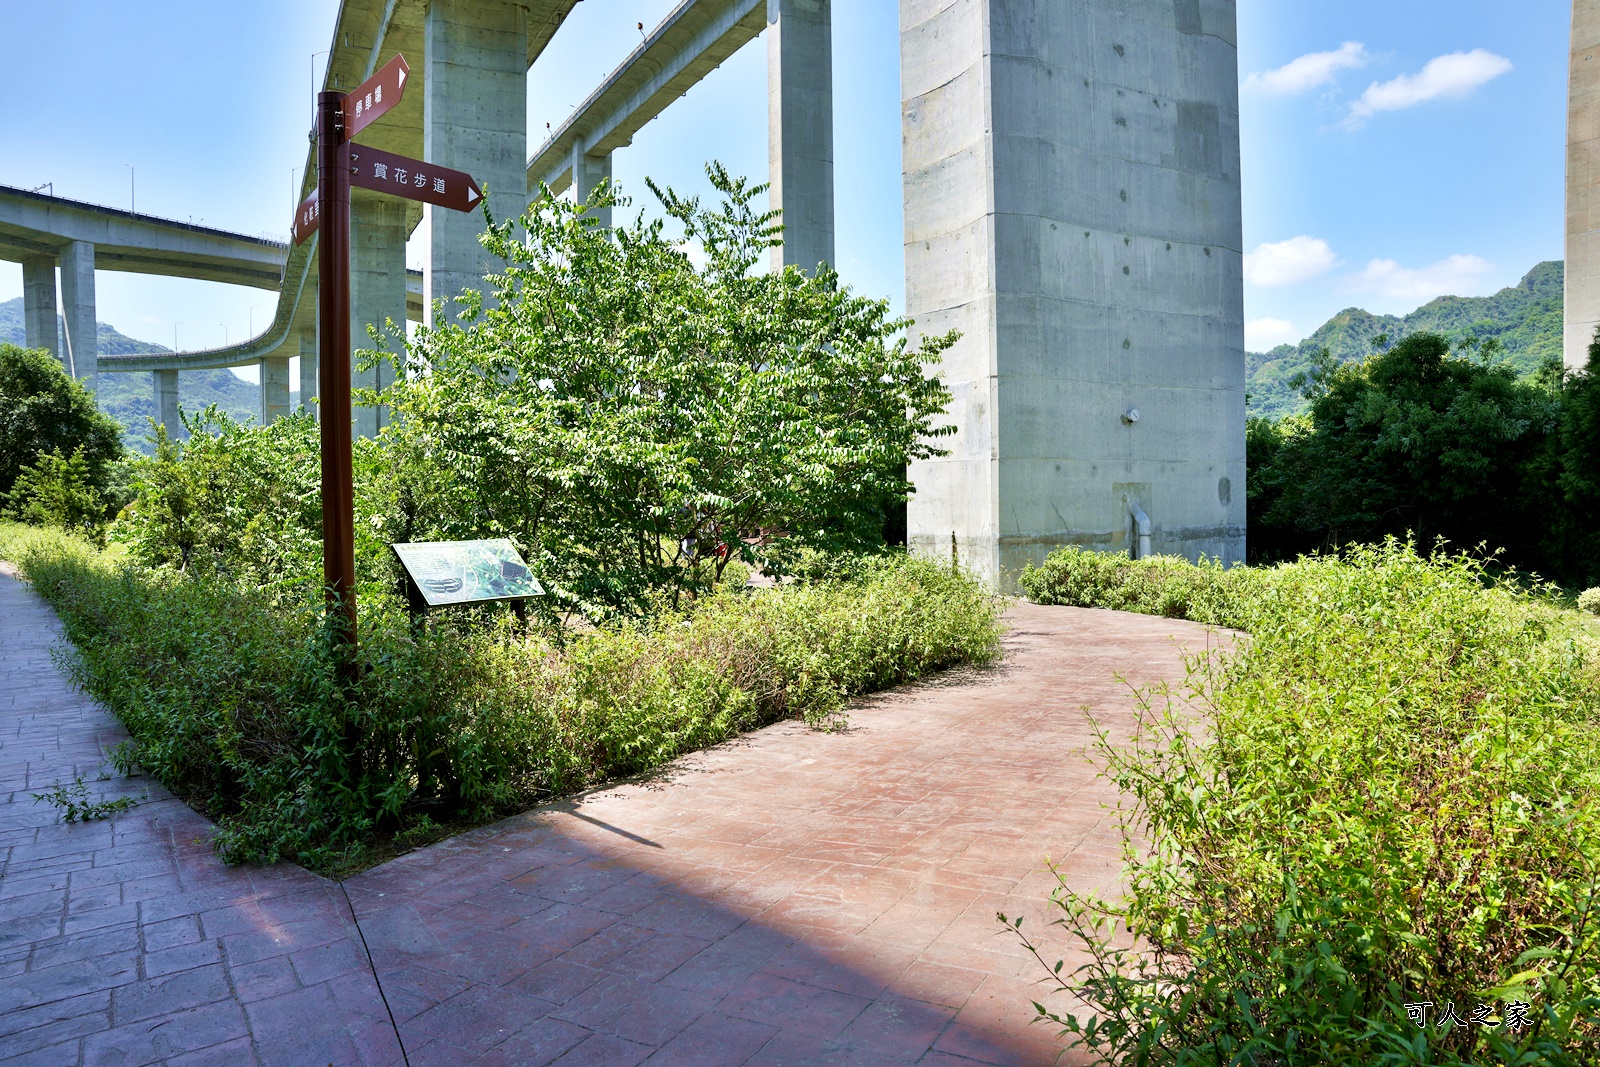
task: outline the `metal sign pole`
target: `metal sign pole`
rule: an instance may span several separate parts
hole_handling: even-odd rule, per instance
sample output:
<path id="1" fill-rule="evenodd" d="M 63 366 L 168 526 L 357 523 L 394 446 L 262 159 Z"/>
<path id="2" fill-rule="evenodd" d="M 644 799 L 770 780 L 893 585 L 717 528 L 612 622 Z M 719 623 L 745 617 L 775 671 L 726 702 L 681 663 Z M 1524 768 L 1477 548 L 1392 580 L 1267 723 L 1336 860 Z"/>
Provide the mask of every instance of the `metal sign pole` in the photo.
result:
<path id="1" fill-rule="evenodd" d="M 345 139 L 342 92 L 318 93 L 317 151 L 318 182 L 317 207 L 319 226 L 318 270 L 319 369 L 324 578 L 330 612 L 338 609 L 344 617 L 344 637 L 353 653 L 357 634 L 353 515 L 350 300 L 350 174 L 341 147 Z"/>

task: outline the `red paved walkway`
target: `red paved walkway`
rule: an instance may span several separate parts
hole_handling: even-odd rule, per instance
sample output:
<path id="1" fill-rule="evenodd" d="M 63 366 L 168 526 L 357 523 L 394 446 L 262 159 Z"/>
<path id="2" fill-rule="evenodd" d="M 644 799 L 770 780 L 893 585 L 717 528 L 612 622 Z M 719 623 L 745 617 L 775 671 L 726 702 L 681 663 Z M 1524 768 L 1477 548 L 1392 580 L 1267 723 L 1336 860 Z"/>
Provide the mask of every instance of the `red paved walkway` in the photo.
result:
<path id="1" fill-rule="evenodd" d="M 47 657 L 60 632 L 52 614 L 13 578 L 0 578 L 0 1059 L 0 1063 L 237 1063 L 584 1064 L 1051 1064 L 1058 1055 L 1049 1031 L 1030 1024 L 1036 989 L 1027 957 L 996 926 L 995 911 L 1029 915 L 1036 933 L 1046 915 L 1045 855 L 1063 859 L 1075 886 L 1113 886 L 1120 856 L 1103 804 L 1112 794 L 1081 755 L 1089 735 L 1080 707 L 1125 727 L 1133 707 L 1125 683 L 1182 677 L 1177 639 L 1198 650 L 1209 638 L 1200 626 L 1116 613 L 1024 606 L 1014 610 L 1004 668 L 875 699 L 856 707 L 850 732 L 830 736 L 785 723 L 680 762 L 658 781 L 621 786 L 526 814 L 391 861 L 338 886 L 294 867 L 225 869 L 205 849 L 206 823 L 158 788 L 130 814 L 70 827 L 27 795 L 84 772 L 93 792 L 129 792 L 131 783 L 93 781 L 101 747 L 125 736 L 106 713 L 64 683 Z"/>

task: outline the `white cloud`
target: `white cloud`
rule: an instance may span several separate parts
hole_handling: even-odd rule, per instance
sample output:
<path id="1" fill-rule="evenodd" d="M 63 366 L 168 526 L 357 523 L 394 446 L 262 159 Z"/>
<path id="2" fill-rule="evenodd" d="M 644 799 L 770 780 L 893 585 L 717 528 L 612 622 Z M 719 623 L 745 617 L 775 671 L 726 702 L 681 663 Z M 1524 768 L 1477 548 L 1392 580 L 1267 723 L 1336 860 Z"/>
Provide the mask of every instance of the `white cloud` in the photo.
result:
<path id="1" fill-rule="evenodd" d="M 1364 66 L 1369 58 L 1363 44 L 1346 41 L 1338 50 L 1310 53 L 1299 57 L 1279 68 L 1248 74 L 1242 86 L 1247 90 L 1256 90 L 1273 95 L 1295 95 L 1331 83 L 1339 70 Z"/>
<path id="2" fill-rule="evenodd" d="M 1280 242 L 1259 244 L 1255 250 L 1244 255 L 1244 276 L 1252 283 L 1264 286 L 1280 286 L 1296 284 L 1324 274 L 1339 265 L 1339 260 L 1325 240 L 1304 235 L 1299 235 Z"/>
<path id="3" fill-rule="evenodd" d="M 1290 321 L 1271 318 L 1261 318 L 1247 321 L 1244 328 L 1246 350 L 1253 352 L 1265 352 L 1281 344 L 1292 343 L 1301 339 L 1301 333 Z"/>
<path id="4" fill-rule="evenodd" d="M 1348 129 L 1358 128 L 1370 117 L 1380 112 L 1406 109 L 1434 99 L 1460 99 L 1480 86 L 1512 69 L 1510 60 L 1480 48 L 1467 52 L 1452 53 L 1431 59 L 1417 74 L 1402 75 L 1386 82 L 1373 82 L 1352 106 L 1342 125 Z"/>
<path id="5" fill-rule="evenodd" d="M 1461 296 L 1484 295 L 1481 291 L 1493 269 L 1492 264 L 1478 256 L 1458 253 L 1423 268 L 1404 268 L 1394 259 L 1374 259 L 1360 272 L 1350 279 L 1348 287 L 1351 291 L 1373 293 L 1387 300 L 1405 301 L 1414 307 L 1440 296 L 1449 295 Z"/>

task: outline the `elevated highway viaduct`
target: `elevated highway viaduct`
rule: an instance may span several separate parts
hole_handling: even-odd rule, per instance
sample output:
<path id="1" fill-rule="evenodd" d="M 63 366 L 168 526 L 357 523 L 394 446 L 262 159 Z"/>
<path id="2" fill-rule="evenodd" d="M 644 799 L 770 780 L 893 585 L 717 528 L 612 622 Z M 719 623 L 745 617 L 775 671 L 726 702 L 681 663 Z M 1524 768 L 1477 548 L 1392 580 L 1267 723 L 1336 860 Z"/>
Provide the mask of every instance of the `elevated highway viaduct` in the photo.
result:
<path id="1" fill-rule="evenodd" d="M 961 331 L 941 370 L 954 395 L 947 455 L 913 465 L 909 533 L 917 552 L 950 555 L 1006 587 L 1025 564 L 1062 545 L 1244 558 L 1244 355 L 1235 0 L 899 0 L 907 311 L 919 332 Z M 367 144 L 472 173 L 485 187 L 496 218 L 516 217 L 542 184 L 586 192 L 610 171 L 611 154 L 723 59 L 762 32 L 767 34 L 771 198 L 787 224 L 779 261 L 806 269 L 834 258 L 831 0 L 683 0 L 545 142 L 529 151 L 525 77 L 577 0 L 343 0 L 332 41 L 326 88 L 350 89 L 398 52 L 407 56 L 415 79 L 402 103 L 361 136 Z M 416 313 L 429 322 L 492 267 L 476 240 L 480 218 L 357 195 L 352 206 L 352 339 L 365 348 L 366 325 L 407 315 L 406 239 L 420 228 L 425 250 Z M 98 369 L 169 370 L 301 357 L 302 395 L 315 395 L 314 258 L 311 243 L 283 252 L 275 320 L 262 335 L 234 348 L 162 357 L 105 357 Z M 374 433 L 385 419 L 382 408 L 359 410 L 353 433 Z"/>

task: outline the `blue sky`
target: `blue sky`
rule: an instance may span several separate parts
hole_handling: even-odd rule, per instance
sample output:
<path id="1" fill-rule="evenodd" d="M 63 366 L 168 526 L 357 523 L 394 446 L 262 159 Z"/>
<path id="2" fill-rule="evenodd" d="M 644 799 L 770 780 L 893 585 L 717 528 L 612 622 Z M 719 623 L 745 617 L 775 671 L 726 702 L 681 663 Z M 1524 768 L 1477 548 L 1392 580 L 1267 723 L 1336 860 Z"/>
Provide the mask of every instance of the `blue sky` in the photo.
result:
<path id="1" fill-rule="evenodd" d="M 1247 339 L 1252 349 L 1303 337 L 1344 306 L 1403 313 L 1441 294 L 1480 295 L 1514 283 L 1537 262 L 1562 256 L 1567 0 L 1341 0 L 1239 0 Z M 173 0 L 144 4 L 91 0 L 49 6 L 5 0 L 8 105 L 0 112 L 0 183 L 31 188 L 50 182 L 56 194 L 125 208 L 134 197 L 138 210 L 253 233 L 286 233 L 310 122 L 312 94 L 337 9 L 336 0 L 277 0 L 264 6 Z M 897 0 L 834 0 L 838 268 L 857 289 L 902 301 Z M 711 157 L 757 179 L 767 172 L 764 39 L 737 54 L 618 153 L 613 171 L 626 192 L 646 203 L 645 174 L 684 190 L 704 189 L 701 164 Z M 272 313 L 273 295 L 264 291 L 103 271 L 97 277 L 100 318 L 137 338 L 190 349 L 238 340 Z M 593 87 L 673 5 L 675 0 L 585 0 L 529 75 L 529 123 L 535 142 Z M 21 295 L 21 267 L 0 262 L 0 301 Z"/>

